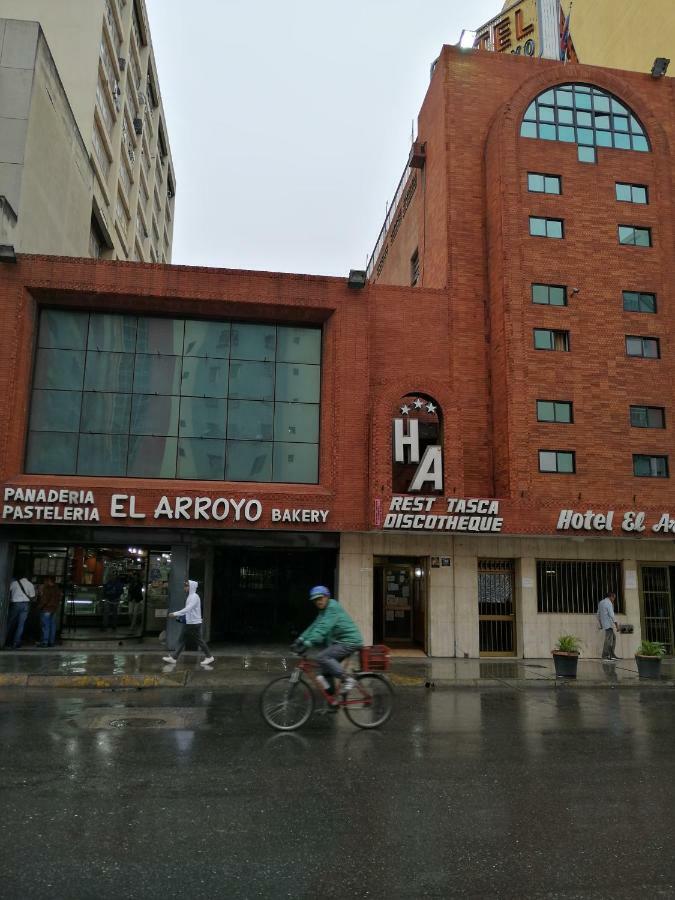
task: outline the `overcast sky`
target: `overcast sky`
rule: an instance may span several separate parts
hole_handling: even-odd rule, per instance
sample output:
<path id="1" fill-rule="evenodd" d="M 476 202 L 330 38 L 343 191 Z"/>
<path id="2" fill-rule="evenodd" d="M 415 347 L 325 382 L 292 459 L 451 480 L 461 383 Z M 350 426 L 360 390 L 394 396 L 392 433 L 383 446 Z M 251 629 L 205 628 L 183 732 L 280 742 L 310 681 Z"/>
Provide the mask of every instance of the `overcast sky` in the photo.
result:
<path id="1" fill-rule="evenodd" d="M 350 268 L 365 268 L 408 154 L 413 124 L 428 86 L 430 66 L 444 43 L 457 43 L 462 28 L 474 29 L 497 13 L 502 0 L 424 0 L 418 5 L 400 0 L 191 0 L 146 0 L 177 183 L 173 263 L 345 276 Z"/>

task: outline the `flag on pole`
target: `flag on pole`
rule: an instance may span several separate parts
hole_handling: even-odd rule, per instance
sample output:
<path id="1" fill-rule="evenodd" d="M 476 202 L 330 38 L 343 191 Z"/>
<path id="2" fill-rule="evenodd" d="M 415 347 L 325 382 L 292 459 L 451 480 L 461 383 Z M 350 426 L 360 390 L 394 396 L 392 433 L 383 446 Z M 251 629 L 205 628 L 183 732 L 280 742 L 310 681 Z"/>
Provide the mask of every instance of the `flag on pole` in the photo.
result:
<path id="1" fill-rule="evenodd" d="M 566 18 L 564 21 L 560 41 L 560 60 L 565 62 L 567 58 L 570 42 L 570 20 L 572 5 L 570 3 L 570 9 Z"/>

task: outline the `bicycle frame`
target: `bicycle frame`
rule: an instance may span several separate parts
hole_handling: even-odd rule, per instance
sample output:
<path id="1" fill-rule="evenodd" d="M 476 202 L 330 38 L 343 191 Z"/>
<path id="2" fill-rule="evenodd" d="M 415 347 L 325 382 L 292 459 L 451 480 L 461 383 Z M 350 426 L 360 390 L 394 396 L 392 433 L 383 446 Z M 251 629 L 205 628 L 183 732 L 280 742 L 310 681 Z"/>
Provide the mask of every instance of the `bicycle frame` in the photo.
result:
<path id="1" fill-rule="evenodd" d="M 300 678 L 301 674 L 305 674 L 314 688 L 325 700 L 330 706 L 339 707 L 344 707 L 352 705 L 362 705 L 364 701 L 368 702 L 370 698 L 369 695 L 358 682 L 353 690 L 359 689 L 361 697 L 349 699 L 344 695 L 339 693 L 333 694 L 329 693 L 317 680 L 319 664 L 315 660 L 302 656 L 298 661 L 290 677 L 291 684 L 297 682 Z M 363 674 L 359 672 L 355 674 Z"/>

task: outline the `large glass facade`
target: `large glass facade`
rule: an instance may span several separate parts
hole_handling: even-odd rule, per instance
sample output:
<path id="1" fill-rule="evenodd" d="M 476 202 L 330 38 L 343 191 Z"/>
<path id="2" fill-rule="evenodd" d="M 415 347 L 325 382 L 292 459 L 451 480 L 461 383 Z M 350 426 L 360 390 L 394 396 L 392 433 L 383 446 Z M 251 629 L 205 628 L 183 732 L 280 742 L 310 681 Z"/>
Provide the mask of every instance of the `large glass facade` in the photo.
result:
<path id="1" fill-rule="evenodd" d="M 318 459 L 321 370 L 321 328 L 176 319 L 56 310 L 41 311 L 25 471 L 34 474 L 65 474 L 269 482 L 318 483 Z"/>

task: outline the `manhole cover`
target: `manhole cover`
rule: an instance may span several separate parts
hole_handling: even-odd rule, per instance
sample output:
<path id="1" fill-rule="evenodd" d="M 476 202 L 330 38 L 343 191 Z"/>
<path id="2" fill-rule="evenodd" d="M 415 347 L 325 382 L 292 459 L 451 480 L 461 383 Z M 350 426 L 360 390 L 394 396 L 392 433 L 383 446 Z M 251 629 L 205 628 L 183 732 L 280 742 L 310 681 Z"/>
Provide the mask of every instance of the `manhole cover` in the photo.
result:
<path id="1" fill-rule="evenodd" d="M 167 724 L 167 720 L 156 718 L 147 718 L 135 717 L 133 718 L 123 718 L 111 720 L 108 725 L 117 728 L 146 728 L 161 727 Z"/>

